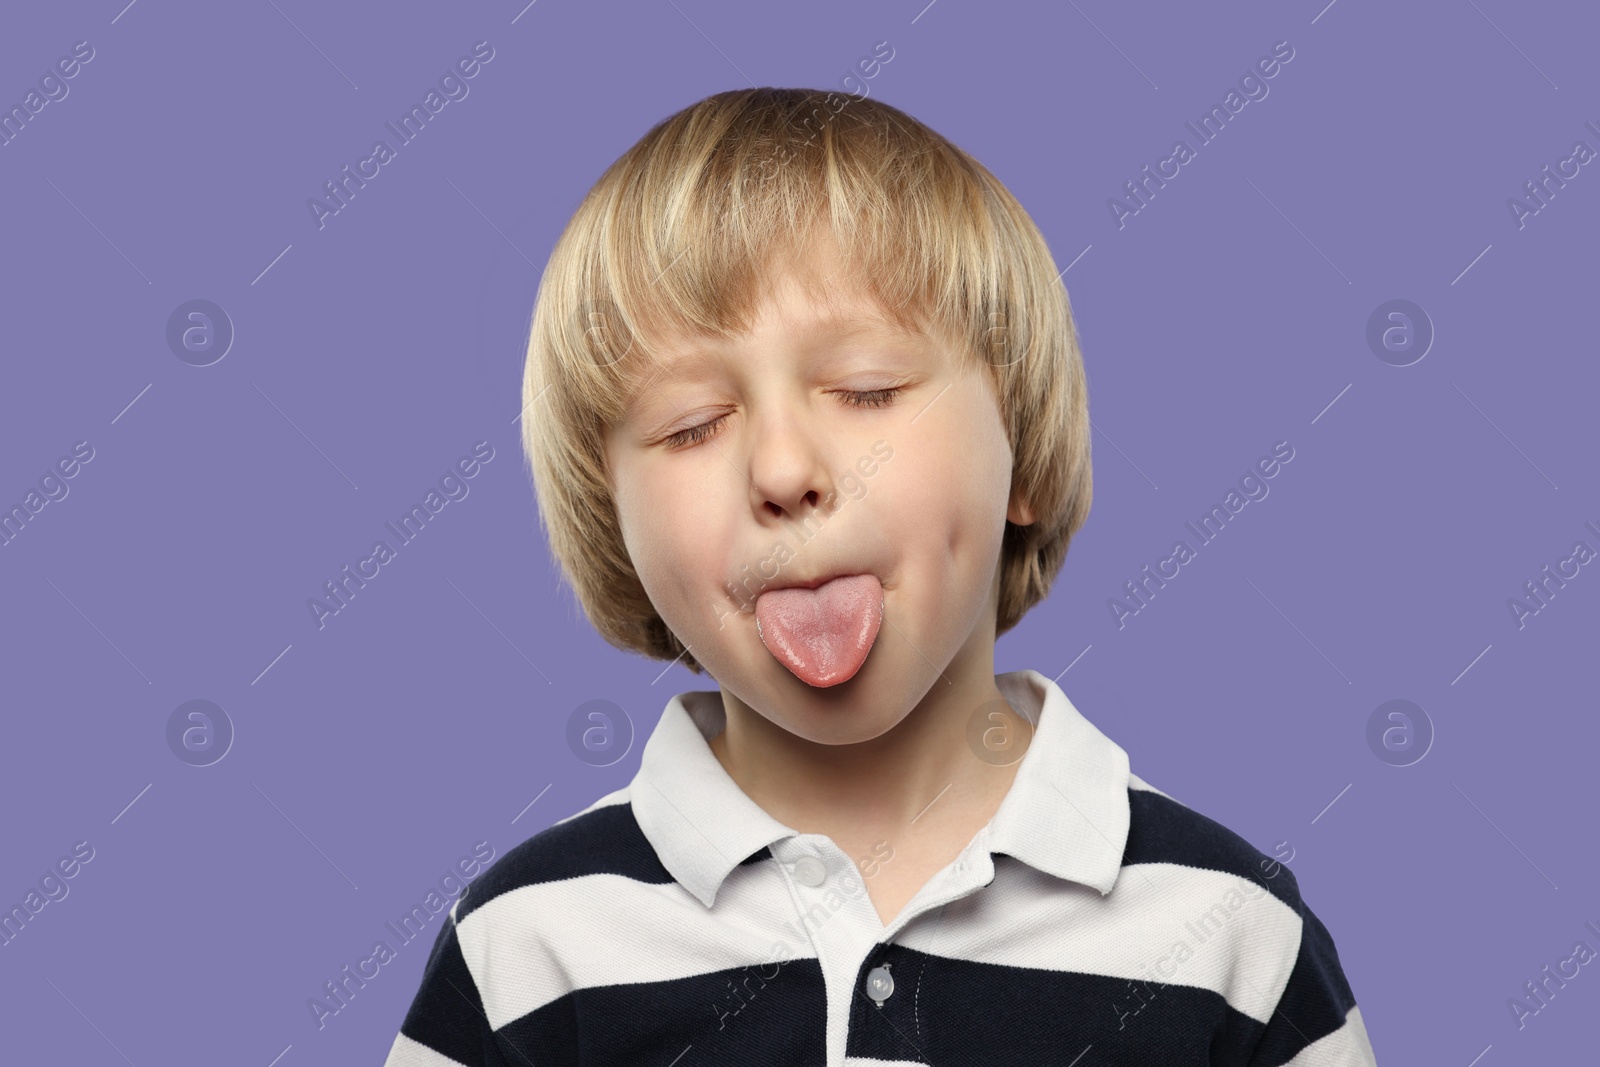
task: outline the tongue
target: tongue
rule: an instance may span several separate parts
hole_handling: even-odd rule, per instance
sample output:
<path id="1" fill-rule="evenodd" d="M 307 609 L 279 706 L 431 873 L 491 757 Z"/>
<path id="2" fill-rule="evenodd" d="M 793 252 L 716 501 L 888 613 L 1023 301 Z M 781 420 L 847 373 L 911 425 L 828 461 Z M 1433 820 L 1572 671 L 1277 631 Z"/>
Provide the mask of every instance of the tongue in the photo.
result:
<path id="1" fill-rule="evenodd" d="M 836 578 L 814 589 L 790 588 L 769 591 L 758 596 L 755 608 L 758 632 L 767 650 L 801 680 L 815 687 L 828 687 L 851 679 L 862 666 L 877 636 L 883 614 L 883 591 L 878 577 L 866 574 Z"/>

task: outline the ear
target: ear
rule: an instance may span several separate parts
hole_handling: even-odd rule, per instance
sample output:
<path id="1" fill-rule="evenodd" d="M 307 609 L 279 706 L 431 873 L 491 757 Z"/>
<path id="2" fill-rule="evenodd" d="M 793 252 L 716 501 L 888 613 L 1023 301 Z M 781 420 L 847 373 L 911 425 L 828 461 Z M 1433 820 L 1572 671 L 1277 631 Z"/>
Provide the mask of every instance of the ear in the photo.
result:
<path id="1" fill-rule="evenodd" d="M 1007 520 L 1016 525 L 1024 526 L 1033 524 L 1036 520 L 1036 516 L 1031 506 L 1021 495 L 1019 491 L 1013 490 L 1007 514 Z"/>

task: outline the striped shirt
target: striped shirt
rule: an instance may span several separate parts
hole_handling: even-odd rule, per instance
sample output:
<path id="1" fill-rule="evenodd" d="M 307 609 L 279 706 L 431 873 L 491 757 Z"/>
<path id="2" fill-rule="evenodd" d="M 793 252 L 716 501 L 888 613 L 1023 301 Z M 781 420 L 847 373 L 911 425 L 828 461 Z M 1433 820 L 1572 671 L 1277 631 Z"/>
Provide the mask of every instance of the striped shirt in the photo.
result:
<path id="1" fill-rule="evenodd" d="M 1035 731 L 1004 801 L 988 824 L 885 927 L 864 888 L 877 856 L 856 862 L 824 835 L 796 833 L 761 810 L 729 777 L 707 743 L 724 725 L 719 692 L 683 692 L 668 703 L 630 784 L 514 847 L 469 886 L 441 929 L 385 1067 L 556 1067 L 560 1065 L 968 1065 L 1230 1064 L 1244 1067 L 1372 1065 L 1375 1057 L 1330 935 L 1302 899 L 1294 876 L 1237 835 L 1130 775 L 1127 754 L 1079 713 L 1058 686 L 1037 671 L 997 674 L 996 686 Z"/>

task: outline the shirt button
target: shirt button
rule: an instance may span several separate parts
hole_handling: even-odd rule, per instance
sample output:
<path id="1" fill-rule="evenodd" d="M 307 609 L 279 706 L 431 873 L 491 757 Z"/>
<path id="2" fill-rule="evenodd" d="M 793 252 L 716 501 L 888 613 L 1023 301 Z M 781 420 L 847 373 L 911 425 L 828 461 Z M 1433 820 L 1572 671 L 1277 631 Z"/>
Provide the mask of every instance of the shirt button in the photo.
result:
<path id="1" fill-rule="evenodd" d="M 813 887 L 820 886 L 826 878 L 826 868 L 820 860 L 812 856 L 804 856 L 794 864 L 794 873 L 797 880 L 802 884 Z"/>
<path id="2" fill-rule="evenodd" d="M 875 967 L 867 976 L 866 987 L 867 995 L 880 1005 L 892 994 L 894 983 L 888 965 Z"/>

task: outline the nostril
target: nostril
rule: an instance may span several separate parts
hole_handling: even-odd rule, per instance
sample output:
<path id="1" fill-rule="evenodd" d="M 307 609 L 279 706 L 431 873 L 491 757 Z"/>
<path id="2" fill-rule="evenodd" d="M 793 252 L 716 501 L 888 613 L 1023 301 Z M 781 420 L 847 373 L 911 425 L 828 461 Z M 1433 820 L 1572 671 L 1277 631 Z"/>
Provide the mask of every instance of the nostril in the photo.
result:
<path id="1" fill-rule="evenodd" d="M 802 506 L 798 511 L 815 510 L 819 505 L 820 496 L 818 490 L 809 490 L 801 499 Z M 766 507 L 773 516 L 780 518 L 784 517 L 787 513 L 783 507 L 769 500 L 764 503 Z"/>

